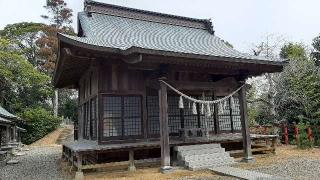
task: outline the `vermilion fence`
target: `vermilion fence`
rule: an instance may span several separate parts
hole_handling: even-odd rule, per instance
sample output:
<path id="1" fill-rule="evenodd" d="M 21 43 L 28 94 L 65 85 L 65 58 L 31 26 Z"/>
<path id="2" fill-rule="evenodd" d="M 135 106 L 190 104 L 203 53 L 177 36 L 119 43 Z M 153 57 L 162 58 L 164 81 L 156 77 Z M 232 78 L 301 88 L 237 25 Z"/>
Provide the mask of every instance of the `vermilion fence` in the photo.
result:
<path id="1" fill-rule="evenodd" d="M 299 135 L 299 129 L 297 125 L 291 124 L 290 125 L 284 124 L 285 125 L 273 126 L 269 125 L 259 126 L 254 126 L 250 128 L 250 132 L 254 134 L 279 134 L 279 138 L 282 143 L 287 145 L 291 143 L 292 144 L 296 144 L 298 143 Z M 307 134 L 309 141 L 313 141 L 316 133 L 320 134 L 320 126 L 307 126 L 304 130 Z"/>

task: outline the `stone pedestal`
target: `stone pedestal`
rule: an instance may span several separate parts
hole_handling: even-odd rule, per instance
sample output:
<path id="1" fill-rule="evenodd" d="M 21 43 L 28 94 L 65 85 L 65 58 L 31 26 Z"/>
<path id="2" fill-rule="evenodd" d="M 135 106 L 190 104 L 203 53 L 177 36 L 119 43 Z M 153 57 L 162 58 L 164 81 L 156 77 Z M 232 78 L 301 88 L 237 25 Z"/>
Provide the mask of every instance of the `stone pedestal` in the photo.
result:
<path id="1" fill-rule="evenodd" d="M 170 173 L 173 172 L 173 168 L 170 166 L 164 166 L 160 168 L 160 172 L 164 174 Z"/>
<path id="2" fill-rule="evenodd" d="M 84 180 L 84 175 L 82 171 L 77 171 L 75 175 L 75 180 Z"/>
<path id="3" fill-rule="evenodd" d="M 256 162 L 254 157 L 252 156 L 248 157 L 244 157 L 241 161 L 242 162 L 248 163 L 252 163 Z"/>

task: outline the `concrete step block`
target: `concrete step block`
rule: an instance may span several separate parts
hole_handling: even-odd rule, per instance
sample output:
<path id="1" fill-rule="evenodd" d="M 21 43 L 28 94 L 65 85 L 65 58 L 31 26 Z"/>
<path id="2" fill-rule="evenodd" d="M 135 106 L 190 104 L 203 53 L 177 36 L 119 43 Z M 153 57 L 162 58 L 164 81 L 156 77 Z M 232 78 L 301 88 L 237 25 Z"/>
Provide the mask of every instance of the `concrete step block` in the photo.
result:
<path id="1" fill-rule="evenodd" d="M 181 146 L 177 146 L 174 148 L 175 150 L 180 152 L 181 151 L 196 150 L 208 149 L 217 148 L 221 148 L 221 145 L 219 144 L 203 144 L 199 145 L 195 145 Z"/>
<path id="2" fill-rule="evenodd" d="M 206 169 L 214 167 L 227 166 L 233 165 L 235 163 L 233 162 L 225 162 L 223 163 L 211 164 L 195 165 L 189 166 L 188 169 L 193 171 Z"/>
<path id="3" fill-rule="evenodd" d="M 186 156 L 195 155 L 207 154 L 220 153 L 225 152 L 225 149 L 223 148 L 212 148 L 214 149 L 209 149 L 195 150 L 191 150 L 178 152 L 178 156 L 182 157 Z"/>
<path id="4" fill-rule="evenodd" d="M 209 159 L 213 159 L 223 157 L 230 157 L 229 153 L 225 152 L 218 152 L 220 153 L 205 154 L 197 155 L 193 155 L 185 156 L 181 158 L 182 160 L 187 161 L 195 159 L 202 159 L 204 160 Z"/>
<path id="5" fill-rule="evenodd" d="M 227 163 L 233 163 L 235 162 L 234 159 L 229 157 L 230 158 L 225 157 L 224 158 L 220 158 L 204 160 L 197 160 L 189 161 L 185 161 L 185 166 L 194 166 L 211 165 Z"/>

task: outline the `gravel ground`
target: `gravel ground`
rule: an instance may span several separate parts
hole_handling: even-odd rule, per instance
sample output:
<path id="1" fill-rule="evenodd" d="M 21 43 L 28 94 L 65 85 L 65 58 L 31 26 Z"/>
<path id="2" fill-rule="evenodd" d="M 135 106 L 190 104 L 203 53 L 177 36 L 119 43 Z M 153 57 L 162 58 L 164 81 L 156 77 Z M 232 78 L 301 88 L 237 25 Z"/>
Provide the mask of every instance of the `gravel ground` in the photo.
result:
<path id="1" fill-rule="evenodd" d="M 283 162 L 264 167 L 260 167 L 251 169 L 251 170 L 260 172 L 273 175 L 284 177 L 292 179 L 303 180 L 312 180 L 319 179 L 320 177 L 320 160 L 318 159 L 304 158 L 296 158 L 294 159 L 290 159 L 286 160 Z"/>
<path id="2" fill-rule="evenodd" d="M 29 151 L 25 151 L 26 155 L 13 158 L 21 161 L 17 164 L 11 165 L 7 165 L 3 167 L 0 167 L 0 180 L 58 180 L 71 179 L 63 173 L 60 167 L 59 160 L 61 156 L 61 146 L 56 147 L 32 147 Z"/>

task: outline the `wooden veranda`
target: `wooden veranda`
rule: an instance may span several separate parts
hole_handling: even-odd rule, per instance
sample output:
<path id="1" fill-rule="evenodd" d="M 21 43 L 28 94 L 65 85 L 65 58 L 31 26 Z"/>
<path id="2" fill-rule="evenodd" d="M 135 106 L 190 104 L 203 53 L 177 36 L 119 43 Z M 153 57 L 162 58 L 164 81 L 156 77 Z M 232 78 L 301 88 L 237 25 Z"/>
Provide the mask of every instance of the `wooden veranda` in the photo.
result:
<path id="1" fill-rule="evenodd" d="M 78 169 L 86 170 L 120 166 L 128 166 L 128 170 L 137 165 L 143 164 L 148 165 L 149 163 L 161 165 L 161 158 L 157 156 L 151 157 L 141 157 L 141 151 L 146 152 L 150 150 L 160 151 L 160 140 L 153 140 L 137 142 L 131 142 L 119 144 L 120 143 L 100 144 L 94 141 L 83 140 L 81 141 L 76 141 L 63 144 L 63 151 L 62 158 L 69 162 L 71 166 L 73 166 Z M 177 146 L 198 144 L 219 143 L 232 155 L 237 156 L 244 153 L 243 151 L 238 149 L 240 144 L 242 146 L 242 133 L 227 133 L 213 136 L 209 138 L 190 138 L 186 140 L 172 139 L 169 142 L 170 151 L 173 152 L 173 148 Z M 252 145 L 252 152 L 275 152 L 278 135 L 265 135 L 251 134 L 250 138 L 253 142 L 257 142 Z M 103 162 L 98 162 L 99 156 L 111 155 L 118 154 L 125 157 L 123 160 L 110 159 Z M 140 158 L 135 158 L 135 152 L 139 152 L 137 154 Z M 176 158 L 174 154 L 170 156 L 175 160 Z M 266 142 L 266 144 L 261 144 L 261 141 Z"/>

